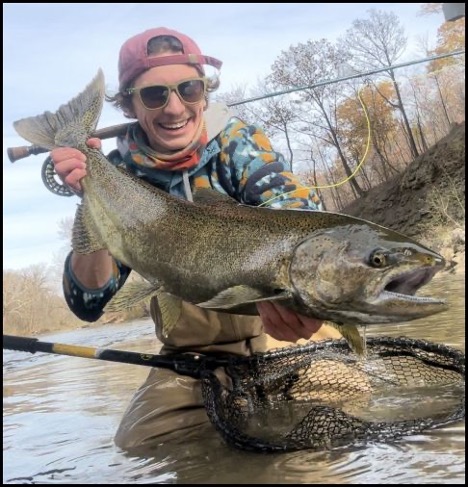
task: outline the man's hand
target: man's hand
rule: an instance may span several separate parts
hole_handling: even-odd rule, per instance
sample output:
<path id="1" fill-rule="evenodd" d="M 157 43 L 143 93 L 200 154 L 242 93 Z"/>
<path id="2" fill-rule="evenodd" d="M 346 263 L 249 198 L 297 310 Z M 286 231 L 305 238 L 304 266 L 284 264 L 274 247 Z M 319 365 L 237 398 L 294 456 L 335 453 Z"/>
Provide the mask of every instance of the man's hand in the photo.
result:
<path id="1" fill-rule="evenodd" d="M 74 148 L 65 147 L 61 147 L 52 150 L 50 154 L 56 172 L 60 179 L 74 191 L 78 193 L 82 191 L 80 180 L 86 176 L 86 156 L 80 151 Z M 88 139 L 87 144 L 90 148 L 101 149 L 101 141 L 97 138 Z"/>
<path id="2" fill-rule="evenodd" d="M 302 338 L 308 340 L 315 333 L 319 330 L 323 323 L 322 320 L 307 317 L 298 314 L 291 310 L 271 301 L 264 301 L 257 304 L 257 309 L 264 325 L 265 332 L 274 338 L 278 340 L 294 342 Z"/>

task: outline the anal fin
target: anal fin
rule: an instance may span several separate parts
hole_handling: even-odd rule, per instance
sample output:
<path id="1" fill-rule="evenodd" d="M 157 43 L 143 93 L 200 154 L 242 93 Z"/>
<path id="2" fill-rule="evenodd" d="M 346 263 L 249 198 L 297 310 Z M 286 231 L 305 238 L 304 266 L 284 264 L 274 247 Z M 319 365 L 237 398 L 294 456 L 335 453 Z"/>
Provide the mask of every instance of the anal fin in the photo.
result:
<path id="1" fill-rule="evenodd" d="M 162 291 L 157 293 L 157 297 L 162 321 L 162 333 L 165 339 L 167 338 L 172 330 L 176 325 L 181 315 L 182 309 L 182 300 L 179 298 L 170 294 L 169 294 Z"/>

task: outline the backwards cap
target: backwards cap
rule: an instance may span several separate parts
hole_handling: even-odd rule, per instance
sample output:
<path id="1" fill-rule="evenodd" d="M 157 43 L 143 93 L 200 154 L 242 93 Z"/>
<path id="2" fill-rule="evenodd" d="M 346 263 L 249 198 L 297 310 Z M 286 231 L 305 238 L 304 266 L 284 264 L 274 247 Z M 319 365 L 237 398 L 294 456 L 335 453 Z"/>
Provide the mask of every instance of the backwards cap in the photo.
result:
<path id="1" fill-rule="evenodd" d="M 129 83 L 145 71 L 153 67 L 157 66 L 177 64 L 186 64 L 195 65 L 199 67 L 204 64 L 212 66 L 218 69 L 222 67 L 222 62 L 215 58 L 203 55 L 199 47 L 192 39 L 185 35 L 175 31 L 162 27 L 150 29 L 127 40 L 122 46 L 120 51 L 118 67 L 119 73 L 119 89 L 121 92 L 128 87 Z M 183 53 L 165 56 L 155 55 L 149 55 L 147 47 L 149 41 L 153 38 L 159 36 L 172 36 L 176 38 L 181 42 L 183 49 Z"/>

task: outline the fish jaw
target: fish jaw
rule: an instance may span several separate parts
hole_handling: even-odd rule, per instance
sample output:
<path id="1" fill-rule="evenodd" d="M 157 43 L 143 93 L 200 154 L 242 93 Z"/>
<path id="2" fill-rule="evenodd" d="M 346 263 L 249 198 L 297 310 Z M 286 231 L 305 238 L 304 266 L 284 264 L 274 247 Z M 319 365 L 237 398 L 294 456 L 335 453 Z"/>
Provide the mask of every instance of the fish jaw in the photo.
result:
<path id="1" fill-rule="evenodd" d="M 430 281 L 445 265 L 444 259 L 438 254 L 410 239 L 404 240 L 398 233 L 398 241 L 392 240 L 393 232 L 382 235 L 383 229 L 370 226 L 362 225 L 355 228 L 338 228 L 311 236 L 297 246 L 289 270 L 289 279 L 292 284 L 297 303 L 296 309 L 301 313 L 342 324 L 350 323 L 358 325 L 366 325 L 409 321 L 438 313 L 447 310 L 447 305 L 444 300 L 430 297 L 417 296 L 416 292 Z M 377 250 L 385 256 L 386 262 L 379 267 L 372 259 Z"/>
<path id="2" fill-rule="evenodd" d="M 426 284 L 430 282 L 436 273 L 443 269 L 445 263 L 442 257 L 440 262 L 431 267 L 408 270 L 389 276 L 377 292 L 374 300 L 369 302 L 372 308 L 388 314 L 392 321 L 399 320 L 407 321 L 433 315 L 447 310 L 448 306 L 445 300 L 436 298 L 416 295 L 416 292 Z M 370 319 L 375 321 L 374 317 L 370 315 Z M 379 323 L 391 322 L 383 320 Z"/>

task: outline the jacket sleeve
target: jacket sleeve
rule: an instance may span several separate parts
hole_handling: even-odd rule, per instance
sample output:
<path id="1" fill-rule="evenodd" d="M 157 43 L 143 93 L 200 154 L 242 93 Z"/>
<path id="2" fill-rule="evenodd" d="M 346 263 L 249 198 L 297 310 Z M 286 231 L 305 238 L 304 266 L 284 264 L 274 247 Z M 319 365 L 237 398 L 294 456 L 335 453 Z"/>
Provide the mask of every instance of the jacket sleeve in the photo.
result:
<path id="1" fill-rule="evenodd" d="M 262 130 L 254 125 L 247 125 L 239 119 L 233 118 L 218 137 L 221 148 L 218 175 L 220 182 L 234 198 L 243 203 L 256 206 L 261 205 L 277 208 L 295 208 L 317 210 L 322 210 L 321 200 L 312 188 L 306 186 L 291 172 L 287 170 L 284 157 L 281 153 L 274 151 L 270 141 Z"/>
<path id="2" fill-rule="evenodd" d="M 63 289 L 65 299 L 70 309 L 76 316 L 82 320 L 92 322 L 97 320 L 102 316 L 104 307 L 108 302 L 123 285 L 130 273 L 131 269 L 114 260 L 113 273 L 109 281 L 102 287 L 98 289 L 89 289 L 82 285 L 77 279 L 71 267 L 71 251 L 65 261 L 63 277 Z"/>

